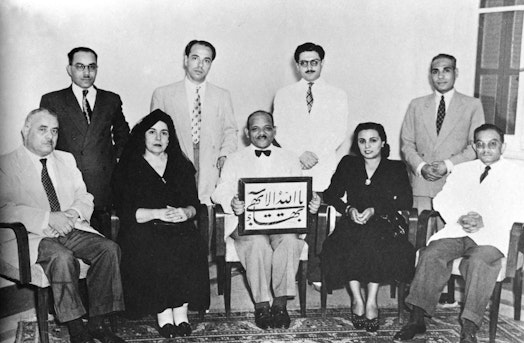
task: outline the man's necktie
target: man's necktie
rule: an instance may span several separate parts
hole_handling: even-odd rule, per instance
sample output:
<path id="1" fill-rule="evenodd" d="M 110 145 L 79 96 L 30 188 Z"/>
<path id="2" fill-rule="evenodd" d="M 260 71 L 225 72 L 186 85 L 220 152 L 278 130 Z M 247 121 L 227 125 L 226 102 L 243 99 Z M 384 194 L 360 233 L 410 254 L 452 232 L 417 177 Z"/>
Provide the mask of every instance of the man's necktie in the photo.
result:
<path id="1" fill-rule="evenodd" d="M 201 101 L 199 92 L 200 86 L 196 87 L 196 97 L 194 103 L 191 120 L 191 126 L 192 140 L 194 144 L 198 144 L 200 139 L 201 119 Z"/>
<path id="2" fill-rule="evenodd" d="M 88 90 L 84 90 L 82 91 L 83 95 L 83 99 L 82 102 L 83 106 L 82 110 L 86 119 L 88 124 L 90 124 L 91 119 L 92 115 L 92 111 L 88 100 L 87 98 Z"/>
<path id="3" fill-rule="evenodd" d="M 260 157 L 263 153 L 266 156 L 270 156 L 271 152 L 271 150 L 255 150 L 255 153 L 257 157 Z"/>
<path id="4" fill-rule="evenodd" d="M 440 131 L 446 114 L 446 110 L 444 96 L 442 96 L 440 101 L 437 113 L 436 126 L 437 131 L 437 135 L 438 135 Z"/>
<path id="5" fill-rule="evenodd" d="M 52 212 L 56 212 L 61 210 L 59 201 L 54 187 L 46 166 L 47 159 L 40 159 L 41 164 L 42 162 L 42 167 L 41 180 L 45 190 L 50 206 Z"/>
<path id="6" fill-rule="evenodd" d="M 312 87 L 314 83 L 313 82 L 309 82 L 309 87 L 307 91 L 306 98 L 307 105 L 308 109 L 308 113 L 310 113 L 313 105 L 314 100 L 313 98 L 312 91 Z"/>
<path id="7" fill-rule="evenodd" d="M 487 177 L 488 173 L 491 168 L 490 166 L 486 166 L 484 171 L 480 176 L 480 182 L 481 184 L 483 180 Z"/>

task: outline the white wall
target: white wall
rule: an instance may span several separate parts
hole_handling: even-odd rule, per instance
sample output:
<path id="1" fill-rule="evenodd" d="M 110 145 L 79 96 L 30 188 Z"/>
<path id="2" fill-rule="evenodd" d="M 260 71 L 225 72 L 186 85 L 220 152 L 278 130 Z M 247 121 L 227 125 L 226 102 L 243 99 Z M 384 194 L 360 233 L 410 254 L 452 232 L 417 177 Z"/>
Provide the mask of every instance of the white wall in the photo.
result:
<path id="1" fill-rule="evenodd" d="M 248 114 L 257 109 L 270 109 L 273 97 L 277 89 L 296 80 L 293 63 L 293 52 L 297 45 L 309 41 L 321 44 L 326 50 L 323 77 L 329 82 L 346 90 L 349 94 L 352 128 L 360 121 L 376 121 L 384 124 L 389 135 L 393 157 L 398 157 L 398 139 L 401 122 L 410 99 L 430 92 L 427 73 L 431 57 L 443 51 L 457 56 L 460 75 L 456 85 L 460 91 L 471 95 L 473 91 L 479 2 L 475 0 L 395 0 L 339 0 L 335 1 L 305 0 L 225 0 L 217 1 L 193 0 L 187 1 L 93 0 L 89 1 L 65 0 L 3 0 L 0 4 L 0 119 L 0 153 L 8 152 L 20 144 L 19 132 L 23 118 L 32 109 L 37 107 L 42 94 L 67 87 L 70 82 L 65 70 L 67 62 L 66 53 L 75 46 L 89 46 L 98 52 L 100 65 L 96 86 L 121 94 L 124 105 L 124 112 L 131 126 L 148 113 L 151 94 L 155 88 L 182 78 L 183 47 L 193 38 L 209 40 L 218 50 L 209 76 L 209 80 L 231 91 L 237 120 L 241 128 Z"/>

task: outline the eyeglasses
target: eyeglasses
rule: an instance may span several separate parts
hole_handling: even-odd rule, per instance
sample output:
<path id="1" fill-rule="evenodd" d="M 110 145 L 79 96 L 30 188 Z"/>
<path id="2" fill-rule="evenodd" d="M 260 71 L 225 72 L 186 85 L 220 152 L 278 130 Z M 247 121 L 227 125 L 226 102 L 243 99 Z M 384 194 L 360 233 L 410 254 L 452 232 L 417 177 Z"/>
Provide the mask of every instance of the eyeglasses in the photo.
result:
<path id="1" fill-rule="evenodd" d="M 487 149 L 494 150 L 498 148 L 502 143 L 500 141 L 496 140 L 492 140 L 487 143 L 480 141 L 475 142 L 475 145 L 476 149 L 481 150 Z"/>
<path id="2" fill-rule="evenodd" d="M 73 65 L 77 71 L 83 71 L 87 68 L 89 72 L 91 72 L 96 71 L 98 67 L 97 64 L 90 64 L 86 66 L 86 65 L 79 63 L 77 63 Z"/>
<path id="3" fill-rule="evenodd" d="M 315 67 L 318 66 L 321 62 L 322 61 L 318 59 L 315 59 L 313 60 L 308 61 L 304 60 L 300 60 L 298 63 L 301 67 L 306 68 L 309 64 L 311 67 Z"/>

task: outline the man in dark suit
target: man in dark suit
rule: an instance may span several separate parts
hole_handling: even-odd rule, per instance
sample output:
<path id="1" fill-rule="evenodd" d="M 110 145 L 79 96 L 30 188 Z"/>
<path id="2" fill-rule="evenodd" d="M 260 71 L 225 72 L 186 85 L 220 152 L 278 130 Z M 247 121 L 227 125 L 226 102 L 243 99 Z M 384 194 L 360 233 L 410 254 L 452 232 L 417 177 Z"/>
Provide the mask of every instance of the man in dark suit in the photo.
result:
<path id="1" fill-rule="evenodd" d="M 81 172 L 89 193 L 94 196 L 95 209 L 92 218 L 92 225 L 109 238 L 111 229 L 110 214 L 112 204 L 110 182 L 112 172 L 117 160 L 120 155 L 129 135 L 129 127 L 122 112 L 122 102 L 117 94 L 96 88 L 94 84 L 97 73 L 97 54 L 92 49 L 84 47 L 78 47 L 71 50 L 68 55 L 69 63 L 66 68 L 73 84 L 65 89 L 49 93 L 42 96 L 40 106 L 57 113 L 60 126 L 56 149 L 72 153 Z"/>

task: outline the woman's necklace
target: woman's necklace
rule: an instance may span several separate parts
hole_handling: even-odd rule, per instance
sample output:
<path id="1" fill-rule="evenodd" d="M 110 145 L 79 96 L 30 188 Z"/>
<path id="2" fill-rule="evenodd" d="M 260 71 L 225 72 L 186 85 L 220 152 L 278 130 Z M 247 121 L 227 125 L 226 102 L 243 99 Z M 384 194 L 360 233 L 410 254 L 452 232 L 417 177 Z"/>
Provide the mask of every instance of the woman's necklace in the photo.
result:
<path id="1" fill-rule="evenodd" d="M 375 166 L 365 165 L 366 176 L 365 185 L 367 186 L 371 185 L 371 179 L 373 176 L 377 168 L 379 163 L 375 163 L 377 164 Z M 380 161 L 381 160 L 377 161 L 380 162 Z M 369 176 L 370 175 L 372 176 Z"/>
<path id="2" fill-rule="evenodd" d="M 369 178 L 368 177 L 365 181 L 365 185 L 369 186 L 371 183 L 371 179 Z"/>

